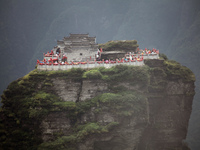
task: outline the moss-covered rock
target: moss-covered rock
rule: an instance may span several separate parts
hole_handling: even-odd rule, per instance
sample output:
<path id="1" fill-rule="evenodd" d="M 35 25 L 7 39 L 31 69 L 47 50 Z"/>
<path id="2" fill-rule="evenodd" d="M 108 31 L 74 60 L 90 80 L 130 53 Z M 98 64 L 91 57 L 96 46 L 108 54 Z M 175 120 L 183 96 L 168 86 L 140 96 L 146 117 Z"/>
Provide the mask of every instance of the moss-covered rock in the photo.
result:
<path id="1" fill-rule="evenodd" d="M 102 48 L 104 52 L 105 51 L 115 51 L 122 50 L 126 52 L 135 51 L 136 51 L 136 48 L 140 46 L 138 45 L 136 40 L 126 40 L 124 41 L 110 41 L 104 44 L 99 44 L 99 48 Z"/>
<path id="2" fill-rule="evenodd" d="M 188 106 L 181 106 L 187 103 L 194 95 L 194 91 L 193 87 L 195 78 L 193 74 L 190 70 L 176 62 L 162 59 L 163 60 L 147 60 L 144 66 L 132 66 L 120 65 L 107 69 L 102 67 L 87 70 L 79 69 L 73 69 L 65 71 L 42 71 L 34 70 L 25 76 L 11 83 L 1 96 L 3 105 L 0 110 L 0 132 L 1 136 L 0 141 L 0 148 L 5 149 L 85 149 L 80 147 L 83 143 L 91 148 L 95 141 L 104 141 L 104 135 L 108 141 L 116 136 L 120 136 L 124 132 L 130 132 L 131 135 L 125 133 L 124 138 L 128 141 L 133 133 L 136 135 L 135 143 L 143 142 L 141 138 L 143 132 L 150 123 L 154 127 L 153 118 L 153 114 L 157 120 L 160 116 L 156 116 L 153 112 L 159 107 L 161 101 L 168 102 L 166 99 L 170 94 L 170 86 L 177 90 L 171 92 L 174 97 L 181 94 L 182 99 L 175 100 L 179 102 L 181 112 Z M 67 93 L 73 93 L 77 99 L 73 101 L 67 101 Z M 134 147 L 135 142 L 125 142 L 127 147 Z M 179 84 L 185 88 L 180 88 L 181 92 L 177 92 Z M 98 88 L 87 87 L 83 84 L 95 86 Z M 85 94 L 86 95 L 84 99 L 79 98 Z M 165 128 L 159 123 L 160 129 Z M 113 132 L 115 128 L 120 132 Z M 160 114 L 165 115 L 161 110 Z M 155 100 L 158 104 L 153 104 Z M 67 120 L 62 122 L 63 118 Z M 87 139 L 91 140 L 88 143 Z M 57 83 L 58 81 L 63 83 Z"/>
<path id="3" fill-rule="evenodd" d="M 188 68 L 184 66 L 183 66 L 179 63 L 175 61 L 171 60 L 167 61 L 165 61 L 166 69 L 166 74 L 167 74 L 169 78 L 176 79 L 181 79 L 187 82 L 191 82 L 189 81 L 193 82 L 195 81 L 195 77 L 191 70 Z"/>

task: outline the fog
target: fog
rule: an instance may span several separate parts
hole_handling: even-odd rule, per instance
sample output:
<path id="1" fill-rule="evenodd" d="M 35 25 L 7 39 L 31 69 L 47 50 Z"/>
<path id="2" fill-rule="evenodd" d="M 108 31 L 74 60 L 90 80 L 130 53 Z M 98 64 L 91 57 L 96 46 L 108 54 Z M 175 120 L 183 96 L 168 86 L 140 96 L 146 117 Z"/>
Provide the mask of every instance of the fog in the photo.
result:
<path id="1" fill-rule="evenodd" d="M 199 76 L 200 70 L 199 64 L 200 48 L 200 4 L 199 0 L 150 0 L 73 0 L 0 0 L 0 44 L 1 48 L 0 53 L 0 80 L 1 78 L 0 91 L 1 95 L 4 89 L 5 90 L 9 83 L 23 76 L 35 68 L 37 58 L 42 60 L 42 54 L 52 49 L 56 44 L 56 40 L 61 40 L 70 33 L 89 33 L 90 36 L 96 36 L 97 42 L 102 43 L 112 40 L 137 40 L 140 48 L 155 48 L 160 50 L 160 52 L 166 54 L 169 59 L 174 59 L 190 68 L 196 74 L 196 94 L 194 102 L 193 110 L 189 126 L 189 132 L 187 138 L 190 148 L 195 150 L 200 148 L 200 129 L 196 124 L 200 124 L 200 113 L 197 109 L 200 107 L 199 96 L 199 86 L 200 80 Z"/>

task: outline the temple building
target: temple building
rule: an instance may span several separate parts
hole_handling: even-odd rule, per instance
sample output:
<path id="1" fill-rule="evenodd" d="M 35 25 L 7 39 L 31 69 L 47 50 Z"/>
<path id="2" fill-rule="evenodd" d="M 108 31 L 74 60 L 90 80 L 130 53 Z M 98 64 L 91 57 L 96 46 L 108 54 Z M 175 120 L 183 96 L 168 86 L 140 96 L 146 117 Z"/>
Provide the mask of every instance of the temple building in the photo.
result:
<path id="1" fill-rule="evenodd" d="M 139 49 L 136 40 L 130 41 L 111 41 L 106 45 L 98 45 L 96 42 L 96 37 L 89 37 L 89 34 L 70 34 L 70 37 L 64 37 L 63 40 L 58 40 L 57 45 L 50 52 L 44 53 L 44 57 L 42 61 L 37 60 L 37 64 L 38 64 L 37 68 L 40 70 L 67 70 L 73 68 L 79 68 L 86 69 L 91 68 L 102 67 L 109 68 L 113 66 L 122 64 L 127 65 L 141 66 L 144 65 L 144 59 L 159 59 L 159 51 L 155 49 L 150 50 L 145 48 L 145 50 Z M 137 47 L 137 52 L 136 50 Z"/>
<path id="2" fill-rule="evenodd" d="M 96 42 L 96 37 L 89 37 L 89 34 L 70 34 L 70 36 L 68 37 L 64 37 L 63 40 L 58 40 L 57 43 L 57 47 L 54 48 L 56 49 L 59 47 L 61 50 L 61 54 L 63 55 L 64 53 L 67 57 L 68 62 L 75 61 L 73 62 L 80 61 L 95 60 L 95 54 L 97 53 L 98 49 L 98 45 Z"/>

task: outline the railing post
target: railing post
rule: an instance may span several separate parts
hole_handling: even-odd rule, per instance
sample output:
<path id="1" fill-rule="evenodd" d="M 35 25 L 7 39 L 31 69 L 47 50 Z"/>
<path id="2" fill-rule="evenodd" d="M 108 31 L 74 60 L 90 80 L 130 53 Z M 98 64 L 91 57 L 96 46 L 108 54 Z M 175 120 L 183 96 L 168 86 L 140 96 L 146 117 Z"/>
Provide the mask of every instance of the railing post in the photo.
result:
<path id="1" fill-rule="evenodd" d="M 88 61 L 87 59 L 87 70 L 89 66 Z"/>

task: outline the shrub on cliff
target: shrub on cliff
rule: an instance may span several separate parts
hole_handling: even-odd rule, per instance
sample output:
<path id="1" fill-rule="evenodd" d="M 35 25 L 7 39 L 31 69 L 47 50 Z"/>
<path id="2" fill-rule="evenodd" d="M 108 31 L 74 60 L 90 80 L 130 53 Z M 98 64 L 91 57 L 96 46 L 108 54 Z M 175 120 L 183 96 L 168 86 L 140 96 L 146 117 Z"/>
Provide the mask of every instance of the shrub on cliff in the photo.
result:
<path id="1" fill-rule="evenodd" d="M 92 69 L 85 72 L 84 71 L 83 78 L 92 79 L 102 79 L 108 82 L 116 83 L 124 81 L 127 81 L 131 83 L 129 84 L 135 85 L 133 84 L 138 84 L 138 83 L 145 86 L 149 84 L 149 70 L 148 66 L 132 66 L 122 65 L 118 65 L 111 68 L 107 68 L 109 69 L 103 67 L 97 68 Z"/>
<path id="2" fill-rule="evenodd" d="M 85 71 L 82 77 L 84 78 L 91 79 L 101 79 L 102 77 L 102 75 L 98 68 L 94 68 L 96 69 L 92 69 L 86 72 Z"/>
<path id="3" fill-rule="evenodd" d="M 109 132 L 110 129 L 119 124 L 118 122 L 112 122 L 106 125 L 100 125 L 99 123 L 89 122 L 89 123 L 82 125 L 77 125 L 74 129 L 73 127 L 74 133 L 71 135 L 59 137 L 55 140 L 51 142 L 45 142 L 40 145 L 39 144 L 38 150 L 42 150 L 46 149 L 51 150 L 63 150 L 61 149 L 76 150 L 77 148 L 77 143 L 82 141 L 85 137 L 91 134 L 98 134 L 105 133 Z"/>
<path id="4" fill-rule="evenodd" d="M 99 48 L 102 48 L 104 52 L 105 51 L 114 51 L 118 50 L 131 51 L 135 51 L 136 49 L 139 45 L 138 45 L 136 40 L 127 40 L 123 41 L 110 41 L 104 44 L 99 44 Z"/>
<path id="5" fill-rule="evenodd" d="M 166 69 L 166 74 L 167 74 L 169 78 L 179 79 L 183 79 L 181 80 L 188 82 L 192 81 L 193 82 L 195 81 L 195 77 L 193 73 L 190 69 L 186 67 L 181 65 L 181 64 L 177 62 L 172 60 L 167 60 L 169 61 L 165 61 Z"/>
<path id="6" fill-rule="evenodd" d="M 168 60 L 167 56 L 165 54 L 161 53 L 159 53 L 160 60 L 161 59 Z"/>

